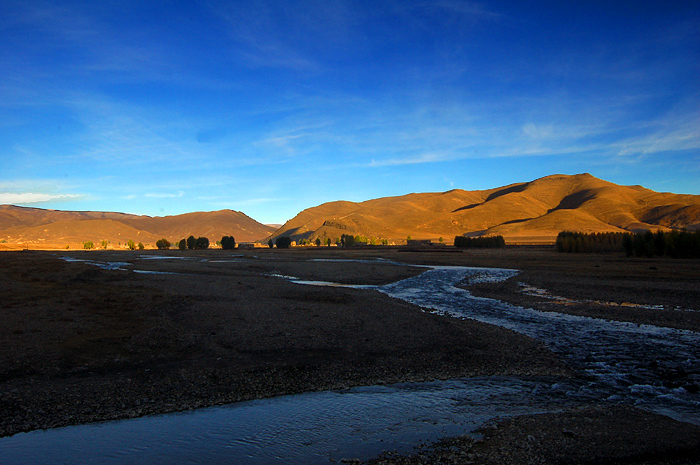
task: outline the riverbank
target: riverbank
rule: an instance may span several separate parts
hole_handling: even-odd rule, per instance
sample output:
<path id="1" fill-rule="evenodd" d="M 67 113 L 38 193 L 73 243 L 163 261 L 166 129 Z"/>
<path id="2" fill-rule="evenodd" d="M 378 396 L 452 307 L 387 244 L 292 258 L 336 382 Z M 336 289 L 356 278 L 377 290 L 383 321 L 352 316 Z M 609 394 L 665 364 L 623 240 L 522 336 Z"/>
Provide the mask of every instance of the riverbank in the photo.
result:
<path id="1" fill-rule="evenodd" d="M 364 463 L 368 465 L 425 465 L 432 464 L 455 465 L 545 464 L 552 465 L 587 464 L 610 465 L 619 464 L 654 465 L 688 465 L 700 463 L 700 427 L 676 421 L 664 416 L 625 406 L 589 406 L 561 412 L 514 417 L 493 422 L 480 429 L 477 434 L 445 438 L 438 442 L 420 447 L 412 454 L 402 455 L 390 452 Z"/>
<path id="2" fill-rule="evenodd" d="M 181 410 L 288 393 L 403 381 L 497 374 L 568 376 L 573 374 L 540 343 L 501 328 L 424 313 L 420 309 L 377 292 L 357 289 L 301 286 L 272 275 L 354 284 L 382 284 L 418 274 L 422 269 L 385 263 L 385 259 L 416 264 L 485 266 L 521 269 L 522 273 L 502 285 L 473 287 L 472 291 L 498 293 L 503 300 L 540 299 L 545 306 L 551 299 L 524 293 L 520 282 L 570 299 L 583 297 L 578 292 L 646 305 L 641 288 L 650 288 L 654 306 L 669 300 L 669 313 L 682 302 L 693 303 L 698 287 L 698 264 L 690 261 L 646 261 L 615 256 L 560 255 L 550 249 L 524 248 L 456 253 L 321 250 L 257 251 L 235 254 L 212 250 L 193 253 L 167 252 L 171 259 L 154 259 L 165 253 L 94 252 L 72 253 L 70 257 L 98 262 L 124 262 L 120 270 L 104 270 L 86 262 L 69 262 L 54 254 L 42 252 L 0 254 L 3 292 L 2 318 L 9 323 L 1 329 L 0 409 L 4 434 L 39 428 Z M 693 425 L 667 426 L 670 419 L 632 409 L 632 413 L 599 405 L 587 410 L 516 419 L 529 424 L 499 422 L 500 435 L 472 444 L 473 437 L 460 446 L 451 439 L 450 455 L 458 451 L 462 464 L 498 456 L 503 450 L 515 453 L 537 439 L 537 450 L 559 450 L 559 440 L 575 438 L 572 446 L 594 461 L 615 449 L 634 464 L 636 444 L 647 444 L 648 457 L 663 457 L 659 463 L 690 463 L 665 461 L 695 449 L 688 439 L 700 437 Z M 644 440 L 645 426 L 658 424 L 676 433 Z M 521 454 L 518 463 L 554 462 Z M 434 463 L 406 457 L 393 457 L 394 463 Z M 572 426 L 558 427 L 556 415 L 564 415 Z M 600 447 L 584 431 L 599 433 Z M 633 440 L 621 433 L 627 430 L 640 432 Z M 580 312 L 592 306 L 580 304 Z"/>

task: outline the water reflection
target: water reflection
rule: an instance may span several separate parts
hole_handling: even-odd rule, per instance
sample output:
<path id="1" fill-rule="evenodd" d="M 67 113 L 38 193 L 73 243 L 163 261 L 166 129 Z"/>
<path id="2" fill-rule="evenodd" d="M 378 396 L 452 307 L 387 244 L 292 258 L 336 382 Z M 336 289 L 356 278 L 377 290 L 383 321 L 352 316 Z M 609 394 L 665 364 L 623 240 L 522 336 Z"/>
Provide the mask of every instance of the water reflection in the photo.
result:
<path id="1" fill-rule="evenodd" d="M 476 429 L 485 421 L 498 416 L 542 412 L 579 402 L 573 395 L 581 387 L 574 384 L 563 384 L 545 379 L 521 379 L 509 377 L 486 377 L 428 383 L 414 383 L 356 388 L 344 391 L 331 391 L 278 397 L 189 412 L 20 434 L 0 440 L 4 463 L 22 464 L 84 463 L 128 464 L 215 463 L 261 464 L 325 464 L 345 458 L 369 458 L 387 450 L 410 452 L 417 443 Z"/>

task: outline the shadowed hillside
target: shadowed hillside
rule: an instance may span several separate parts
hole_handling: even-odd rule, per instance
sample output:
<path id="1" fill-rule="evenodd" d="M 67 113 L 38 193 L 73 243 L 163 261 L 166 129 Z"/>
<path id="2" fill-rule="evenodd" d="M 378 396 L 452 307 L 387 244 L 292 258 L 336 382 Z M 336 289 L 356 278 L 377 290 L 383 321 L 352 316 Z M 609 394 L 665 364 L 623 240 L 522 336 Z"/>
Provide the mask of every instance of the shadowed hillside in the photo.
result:
<path id="1" fill-rule="evenodd" d="M 400 243 L 410 236 L 415 239 L 437 239 L 442 236 L 447 243 L 457 235 L 468 234 L 474 236 L 495 234 L 504 236 L 509 243 L 554 242 L 559 231 L 568 230 L 587 232 L 637 231 L 648 229 L 686 228 L 693 229 L 700 227 L 700 196 L 653 192 L 640 186 L 621 186 L 597 178 L 589 174 L 572 175 L 552 175 L 531 182 L 521 183 L 483 191 L 466 191 L 457 189 L 442 193 L 426 193 L 376 199 L 359 203 L 347 202 L 332 202 L 304 210 L 274 233 L 271 237 L 288 236 L 298 242 L 304 239 L 313 241 L 317 238 L 334 240 L 344 234 L 372 236 Z"/>
<path id="2" fill-rule="evenodd" d="M 173 242 L 191 235 L 198 237 L 207 237 L 212 244 L 223 236 L 234 236 L 238 242 L 261 240 L 275 229 L 259 223 L 242 213 L 230 210 L 224 210 L 212 212 L 197 212 L 174 216 L 154 217 L 108 212 L 79 212 L 48 210 L 7 205 L 0 205 L 0 241 L 6 244 L 24 244 L 31 246 L 61 247 L 68 245 L 73 247 L 86 241 L 92 241 L 97 245 L 101 240 L 109 241 L 111 246 L 115 248 L 129 240 L 152 245 L 160 238 L 165 238 Z"/>

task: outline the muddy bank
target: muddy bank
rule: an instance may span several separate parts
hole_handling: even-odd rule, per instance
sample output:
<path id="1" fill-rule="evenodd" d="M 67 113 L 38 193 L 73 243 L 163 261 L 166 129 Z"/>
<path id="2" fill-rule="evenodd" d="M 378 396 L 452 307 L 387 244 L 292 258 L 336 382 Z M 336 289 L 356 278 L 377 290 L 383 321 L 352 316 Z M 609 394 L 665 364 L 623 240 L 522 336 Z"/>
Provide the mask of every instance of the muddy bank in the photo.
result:
<path id="1" fill-rule="evenodd" d="M 272 275 L 281 274 L 317 280 L 377 284 L 413 275 L 421 270 L 373 262 L 312 261 L 309 254 L 234 255 L 219 250 L 186 255 L 170 252 L 172 259 L 155 259 L 156 253 L 94 252 L 67 255 L 35 251 L 0 253 L 1 292 L 0 365 L 0 435 L 43 428 L 182 410 L 291 393 L 403 381 L 499 374 L 568 375 L 566 367 L 539 342 L 497 327 L 430 314 L 374 291 L 340 288 L 304 287 Z M 62 256 L 99 262 L 117 262 L 114 269 L 103 269 L 84 261 L 65 261 Z"/>
<path id="2" fill-rule="evenodd" d="M 483 465 L 512 464 L 646 464 L 697 464 L 700 456 L 700 427 L 675 421 L 667 417 L 624 406 L 611 407 L 591 406 L 558 413 L 522 416 L 494 422 L 482 428 L 474 435 L 446 438 L 436 443 L 419 447 L 414 454 L 402 455 L 388 453 L 365 463 L 373 465 L 473 464 Z"/>

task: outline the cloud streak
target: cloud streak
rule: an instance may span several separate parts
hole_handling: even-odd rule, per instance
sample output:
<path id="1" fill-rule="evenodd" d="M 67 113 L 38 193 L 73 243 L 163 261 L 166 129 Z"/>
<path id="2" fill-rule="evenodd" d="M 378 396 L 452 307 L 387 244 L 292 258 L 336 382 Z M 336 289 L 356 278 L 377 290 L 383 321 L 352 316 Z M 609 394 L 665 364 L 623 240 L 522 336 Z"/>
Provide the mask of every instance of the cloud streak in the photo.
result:
<path id="1" fill-rule="evenodd" d="M 76 200 L 81 198 L 82 196 L 78 195 L 62 194 L 50 194 L 26 192 L 22 193 L 9 193 L 0 193 L 0 204 L 33 204 L 44 203 L 54 201 Z"/>

